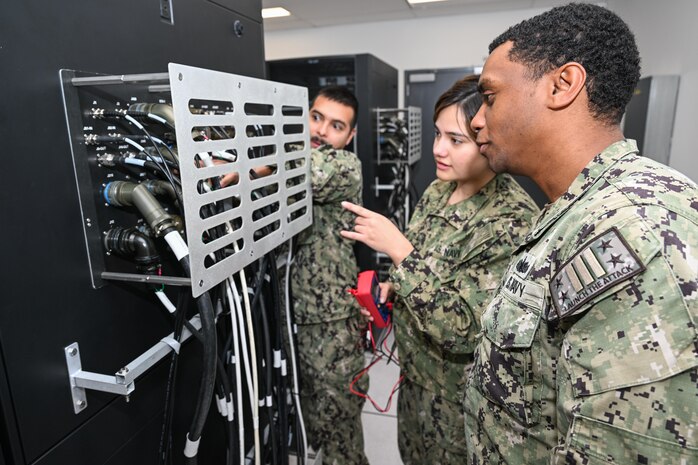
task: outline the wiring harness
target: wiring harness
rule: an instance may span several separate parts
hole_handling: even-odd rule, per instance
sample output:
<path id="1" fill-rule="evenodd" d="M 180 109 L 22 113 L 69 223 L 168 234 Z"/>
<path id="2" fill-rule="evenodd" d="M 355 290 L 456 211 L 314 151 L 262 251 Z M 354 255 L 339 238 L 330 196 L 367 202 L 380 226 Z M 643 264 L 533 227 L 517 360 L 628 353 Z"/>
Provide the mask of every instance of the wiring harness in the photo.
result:
<path id="1" fill-rule="evenodd" d="M 287 465 L 292 447 L 299 456 L 305 456 L 307 444 L 300 405 L 292 305 L 287 279 L 283 295 L 276 254 L 272 251 L 196 299 L 181 287 L 173 303 L 164 285 L 147 285 L 172 319 L 174 329 L 165 400 L 165 408 L 157 463 L 174 464 L 176 438 L 172 436 L 178 407 L 177 392 L 180 342 L 185 331 L 190 331 L 202 348 L 202 374 L 190 424 L 183 446 L 186 464 L 198 463 L 199 447 L 207 427 L 210 408 L 215 403 L 220 421 L 216 423 L 226 439 L 226 464 L 245 463 Z M 134 264 L 137 272 L 145 275 L 163 276 L 165 246 L 174 257 L 182 276 L 189 276 L 190 266 L 186 238 L 182 227 L 184 215 L 172 106 L 160 103 L 136 103 L 127 108 L 92 108 L 92 118 L 108 120 L 119 129 L 105 135 L 91 134 L 85 137 L 85 144 L 109 147 L 96 155 L 96 163 L 117 175 L 101 189 L 101 197 L 109 207 L 137 212 L 142 221 L 129 226 L 114 226 L 104 234 L 104 249 Z M 192 138 L 204 140 L 230 139 L 236 135 L 230 127 L 209 127 L 192 131 Z M 206 166 L 234 161 L 238 158 L 234 150 L 198 154 L 196 162 Z M 202 218 L 215 216 L 231 208 L 235 198 L 228 198 L 206 206 L 201 212 Z M 241 226 L 231 221 L 207 231 L 205 240 L 215 241 Z M 239 252 L 239 243 L 233 242 L 230 248 L 213 253 L 209 260 L 215 264 L 225 255 Z M 222 189 L 218 177 L 199 184 L 200 193 Z M 283 271 L 288 276 L 292 261 L 290 241 Z M 201 330 L 191 326 L 189 319 L 195 311 L 200 316 Z M 264 127 L 254 126 L 246 130 L 265 136 Z M 251 157 L 264 156 L 265 147 L 257 147 Z M 269 212 L 260 208 L 255 218 L 262 218 Z M 256 232 L 262 237 L 270 231 L 263 228 Z M 265 196 L 259 188 L 253 195 Z"/>

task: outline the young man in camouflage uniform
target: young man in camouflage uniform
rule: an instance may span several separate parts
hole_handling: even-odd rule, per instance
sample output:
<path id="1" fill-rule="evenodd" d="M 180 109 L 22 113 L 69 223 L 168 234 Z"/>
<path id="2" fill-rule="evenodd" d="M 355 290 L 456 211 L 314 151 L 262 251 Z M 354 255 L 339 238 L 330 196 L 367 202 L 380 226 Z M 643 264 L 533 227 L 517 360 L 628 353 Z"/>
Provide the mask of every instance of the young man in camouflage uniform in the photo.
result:
<path id="1" fill-rule="evenodd" d="M 484 104 L 472 122 L 480 149 L 495 171 L 530 175 L 551 200 L 517 250 L 499 288 L 482 317 L 482 336 L 464 396 L 468 453 L 475 464 L 698 464 L 698 333 L 698 188 L 688 178 L 665 166 L 640 156 L 634 141 L 624 139 L 619 123 L 639 77 L 639 57 L 634 37 L 622 20 L 606 9 L 590 4 L 572 4 L 554 9 L 512 27 L 493 42 L 479 82 Z"/>
<path id="2" fill-rule="evenodd" d="M 343 149 L 354 137 L 358 103 L 352 93 L 342 87 L 329 87 L 321 90 L 310 108 L 311 162 L 313 205 L 313 224 L 299 235 L 297 252 L 291 274 L 298 345 L 301 380 L 301 401 L 309 443 L 316 451 L 321 447 L 323 451 L 323 463 L 329 465 L 368 465 L 364 452 L 361 413 L 364 400 L 351 394 L 348 387 L 353 375 L 363 368 L 364 360 L 361 340 L 363 324 L 351 296 L 346 290 L 356 282 L 358 269 L 351 244 L 340 237 L 339 231 L 350 224 L 352 215 L 342 209 L 340 202 L 345 199 L 360 203 L 362 187 L 361 164 L 356 155 Z"/>
<path id="3" fill-rule="evenodd" d="M 385 217 L 355 205 L 343 204 L 357 215 L 355 230 L 342 232 L 345 237 L 358 240 L 389 256 L 394 264 L 390 274 L 390 283 L 381 284 L 383 299 L 395 294 L 393 315 L 401 374 L 405 377 L 398 396 L 398 445 L 404 465 L 460 465 L 467 463 L 461 399 L 465 377 L 471 364 L 481 313 L 502 276 L 516 244 L 525 237 L 539 208 L 510 175 L 494 173 L 478 149 L 469 122 L 480 107 L 481 99 L 477 91 L 477 75 L 470 75 L 456 82 L 437 100 L 434 111 L 435 138 L 433 152 L 437 167 L 437 179 L 427 188 L 417 205 L 405 236 Z"/>

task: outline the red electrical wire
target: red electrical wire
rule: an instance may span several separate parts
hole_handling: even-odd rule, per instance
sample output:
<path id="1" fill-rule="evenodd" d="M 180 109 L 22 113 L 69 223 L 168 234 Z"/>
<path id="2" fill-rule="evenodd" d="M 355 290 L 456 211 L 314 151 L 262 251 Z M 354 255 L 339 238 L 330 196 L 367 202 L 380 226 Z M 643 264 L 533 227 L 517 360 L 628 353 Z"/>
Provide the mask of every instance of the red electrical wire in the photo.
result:
<path id="1" fill-rule="evenodd" d="M 349 384 L 349 392 L 358 396 L 369 400 L 377 411 L 384 413 L 390 409 L 393 397 L 399 388 L 404 377 L 401 375 L 393 387 L 385 407 L 380 407 L 367 393 L 355 388 L 355 384 L 360 380 L 362 376 L 366 373 L 379 361 L 386 355 L 381 351 L 376 352 L 376 347 L 371 325 L 369 321 L 368 330 L 374 354 L 374 358 L 369 364 L 369 365 L 357 373 Z M 387 332 L 383 339 L 383 347 L 387 350 L 386 340 L 392 329 L 392 321 L 387 328 Z M 391 353 L 388 363 L 393 359 L 397 365 L 397 359 L 393 358 Z"/>

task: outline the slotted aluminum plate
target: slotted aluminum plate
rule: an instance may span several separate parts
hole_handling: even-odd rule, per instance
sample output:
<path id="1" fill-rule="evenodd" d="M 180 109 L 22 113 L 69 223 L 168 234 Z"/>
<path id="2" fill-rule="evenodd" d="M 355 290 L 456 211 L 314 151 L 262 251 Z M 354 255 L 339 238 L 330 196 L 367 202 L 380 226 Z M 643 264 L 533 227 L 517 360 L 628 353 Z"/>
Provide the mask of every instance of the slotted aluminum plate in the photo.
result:
<path id="1" fill-rule="evenodd" d="M 187 242 L 191 261 L 192 295 L 198 296 L 229 277 L 310 225 L 312 220 L 308 118 L 308 97 L 306 88 L 171 63 L 169 67 L 170 86 L 176 125 L 177 144 L 180 162 Z M 232 172 L 239 172 L 239 183 L 222 189 L 204 192 L 202 186 L 210 180 Z M 235 161 L 206 167 L 197 161 L 201 153 L 216 154 L 224 151 L 238 154 Z M 194 140 L 205 128 L 235 136 L 219 140 Z M 248 173 L 252 170 L 269 165 L 276 166 L 273 175 L 253 179 Z M 209 231 L 220 230 L 230 223 L 235 229 L 215 240 L 210 239 Z M 211 205 L 227 205 L 226 210 L 213 216 L 206 212 Z"/>

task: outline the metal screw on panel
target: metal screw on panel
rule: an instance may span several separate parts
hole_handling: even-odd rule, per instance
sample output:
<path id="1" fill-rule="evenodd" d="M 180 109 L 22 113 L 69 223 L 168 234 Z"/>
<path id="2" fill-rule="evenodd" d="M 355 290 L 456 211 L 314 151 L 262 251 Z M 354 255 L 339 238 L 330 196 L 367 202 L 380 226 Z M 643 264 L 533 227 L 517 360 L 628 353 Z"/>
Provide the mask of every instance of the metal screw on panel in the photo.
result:
<path id="1" fill-rule="evenodd" d="M 68 350 L 68 354 L 71 356 L 73 356 L 77 355 L 77 348 L 73 347 Z"/>
<path id="2" fill-rule="evenodd" d="M 76 406 L 81 409 L 85 407 L 86 406 L 86 402 L 83 400 L 80 400 L 76 401 Z"/>
<path id="3" fill-rule="evenodd" d="M 233 28 L 235 33 L 237 37 L 242 37 L 242 36 L 244 32 L 244 26 L 240 20 L 236 20 L 234 23 Z"/>
<path id="4" fill-rule="evenodd" d="M 129 369 L 127 367 L 123 367 L 116 373 L 119 374 L 125 374 L 129 372 Z"/>

